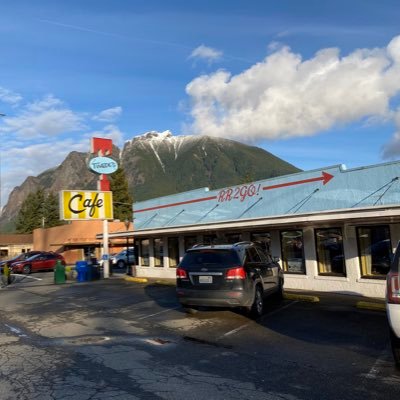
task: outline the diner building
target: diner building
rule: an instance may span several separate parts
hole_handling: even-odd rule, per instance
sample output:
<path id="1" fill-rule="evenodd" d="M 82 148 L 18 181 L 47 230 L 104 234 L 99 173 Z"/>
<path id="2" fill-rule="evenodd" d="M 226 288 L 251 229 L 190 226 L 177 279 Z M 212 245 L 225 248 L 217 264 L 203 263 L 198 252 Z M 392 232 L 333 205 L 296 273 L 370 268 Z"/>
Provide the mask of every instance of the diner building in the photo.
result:
<path id="1" fill-rule="evenodd" d="M 136 203 L 133 207 L 134 230 L 122 234 L 134 238 L 138 254 L 138 262 L 135 273 L 140 277 L 174 278 L 176 267 L 187 249 L 197 243 L 213 244 L 246 241 L 257 241 L 273 256 L 278 257 L 285 274 L 285 288 L 353 294 L 382 298 L 385 293 L 385 276 L 388 271 L 392 253 L 400 237 L 400 161 L 381 164 L 349 169 L 342 165 L 307 171 L 215 190 L 204 188 Z M 120 238 L 122 233 L 111 233 L 110 238 Z"/>

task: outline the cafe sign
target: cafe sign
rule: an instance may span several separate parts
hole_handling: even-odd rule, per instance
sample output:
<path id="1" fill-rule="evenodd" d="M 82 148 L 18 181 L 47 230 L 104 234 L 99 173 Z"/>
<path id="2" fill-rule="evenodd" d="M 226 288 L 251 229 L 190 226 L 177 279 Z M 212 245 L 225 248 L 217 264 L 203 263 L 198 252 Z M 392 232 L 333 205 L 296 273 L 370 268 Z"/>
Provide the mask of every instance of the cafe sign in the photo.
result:
<path id="1" fill-rule="evenodd" d="M 60 219 L 65 220 L 104 220 L 113 219 L 113 212 L 112 191 L 72 191 L 64 190 L 60 192 Z"/>

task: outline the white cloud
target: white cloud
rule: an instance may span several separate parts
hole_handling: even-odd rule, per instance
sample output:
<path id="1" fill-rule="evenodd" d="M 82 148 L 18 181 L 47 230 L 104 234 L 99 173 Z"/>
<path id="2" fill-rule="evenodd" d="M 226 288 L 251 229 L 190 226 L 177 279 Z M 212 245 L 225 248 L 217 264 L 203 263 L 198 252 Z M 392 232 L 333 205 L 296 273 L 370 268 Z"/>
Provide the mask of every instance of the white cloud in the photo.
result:
<path id="1" fill-rule="evenodd" d="M 23 183 L 28 176 L 36 176 L 47 169 L 58 166 L 71 151 L 87 152 L 90 148 L 90 139 L 95 136 L 111 138 L 116 145 L 123 145 L 123 134 L 116 125 L 108 124 L 101 129 L 93 132 L 86 126 L 86 122 L 93 118 L 89 113 L 77 113 L 67 107 L 61 100 L 51 96 L 47 96 L 41 99 L 28 104 L 19 105 L 14 116 L 1 118 L 0 132 L 2 141 L 1 168 L 1 191 L 0 208 L 6 204 L 8 196 L 14 187 Z M 117 116 L 122 111 L 119 106 L 99 114 L 105 117 Z"/>
<path id="2" fill-rule="evenodd" d="M 48 169 L 58 166 L 65 158 L 70 151 L 79 151 L 84 152 L 89 151 L 90 143 L 88 138 L 83 137 L 78 141 L 74 139 L 58 140 L 55 138 L 51 138 L 45 142 L 33 144 L 24 143 L 24 144 L 19 143 L 19 147 L 10 145 L 2 154 L 1 163 L 2 161 L 1 176 L 1 207 L 7 203 L 7 198 L 14 187 L 20 185 L 29 176 L 36 176 Z"/>
<path id="3" fill-rule="evenodd" d="M 93 117 L 93 120 L 105 122 L 112 122 L 116 120 L 122 113 L 122 107 L 118 106 L 116 107 L 107 109 L 102 111 L 97 115 Z"/>
<path id="4" fill-rule="evenodd" d="M 208 47 L 204 45 L 201 45 L 194 49 L 189 57 L 189 58 L 196 59 L 201 59 L 206 61 L 210 63 L 215 62 L 221 59 L 223 54 L 221 51 Z"/>
<path id="5" fill-rule="evenodd" d="M 124 141 L 123 136 L 124 136 L 117 126 L 111 124 L 106 126 L 101 130 L 99 132 L 98 130 L 91 132 L 89 136 L 92 137 L 98 137 L 112 139 L 113 144 L 117 145 L 118 146 L 123 146 Z"/>
<path id="6" fill-rule="evenodd" d="M 22 100 L 22 96 L 21 96 L 17 93 L 11 91 L 2 87 L 0 87 L 0 100 L 1 102 L 9 104 L 14 105 L 21 101 Z"/>
<path id="7" fill-rule="evenodd" d="M 287 47 L 280 48 L 255 65 L 237 75 L 221 70 L 196 78 L 187 85 L 186 90 L 192 101 L 191 113 L 193 121 L 189 128 L 190 132 L 231 138 L 241 140 L 275 139 L 315 135 L 336 125 L 348 123 L 371 117 L 387 118 L 391 115 L 390 102 L 400 91 L 400 36 L 393 39 L 385 49 L 359 49 L 345 56 L 340 56 L 338 48 L 323 49 L 307 60 L 303 60 L 300 55 L 293 52 Z"/>
<path id="8" fill-rule="evenodd" d="M 83 117 L 69 109 L 64 105 L 62 101 L 51 96 L 44 97 L 44 99 L 25 105 L 16 116 L 3 118 L 4 127 L 0 128 L 1 132 L 11 132 L 18 137 L 23 138 L 34 138 L 50 136 L 55 136 L 62 133 L 75 132 L 84 129 L 83 121 Z"/>
<path id="9" fill-rule="evenodd" d="M 394 114 L 393 120 L 396 127 L 396 131 L 389 143 L 385 144 L 382 149 L 382 154 L 383 158 L 388 159 L 392 159 L 397 158 L 400 154 L 400 107 Z"/>

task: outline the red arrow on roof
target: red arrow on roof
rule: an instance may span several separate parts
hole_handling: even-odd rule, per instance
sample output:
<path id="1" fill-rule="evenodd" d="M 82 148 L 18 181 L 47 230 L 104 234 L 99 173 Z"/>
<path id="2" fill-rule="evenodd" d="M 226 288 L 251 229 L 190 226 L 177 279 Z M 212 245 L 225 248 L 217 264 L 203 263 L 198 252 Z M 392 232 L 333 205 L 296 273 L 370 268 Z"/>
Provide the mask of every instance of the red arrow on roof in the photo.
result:
<path id="1" fill-rule="evenodd" d="M 264 190 L 268 190 L 285 187 L 309 183 L 313 182 L 322 181 L 324 185 L 328 183 L 334 176 L 328 173 L 324 172 L 322 172 L 322 176 L 319 177 L 302 180 L 284 183 L 270 186 L 266 186 L 262 188 Z"/>

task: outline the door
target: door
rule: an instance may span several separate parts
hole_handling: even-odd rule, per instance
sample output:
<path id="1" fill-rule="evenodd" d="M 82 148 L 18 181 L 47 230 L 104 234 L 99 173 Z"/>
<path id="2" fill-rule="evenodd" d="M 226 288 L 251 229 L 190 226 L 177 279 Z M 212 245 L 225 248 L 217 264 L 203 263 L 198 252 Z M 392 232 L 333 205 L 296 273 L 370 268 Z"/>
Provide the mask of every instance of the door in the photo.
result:
<path id="1" fill-rule="evenodd" d="M 265 253 L 262 249 L 258 248 L 257 247 L 257 252 L 258 252 L 262 262 L 265 266 L 266 271 L 265 276 L 265 285 L 267 289 L 272 290 L 276 288 L 279 284 L 279 266 L 274 262 L 269 254 Z"/>
<path id="2" fill-rule="evenodd" d="M 255 247 L 249 247 L 246 251 L 246 266 L 250 271 L 250 275 L 255 277 L 259 276 L 262 282 L 264 290 L 269 290 L 268 275 L 269 273 L 267 264 L 262 261 L 260 256 Z"/>

